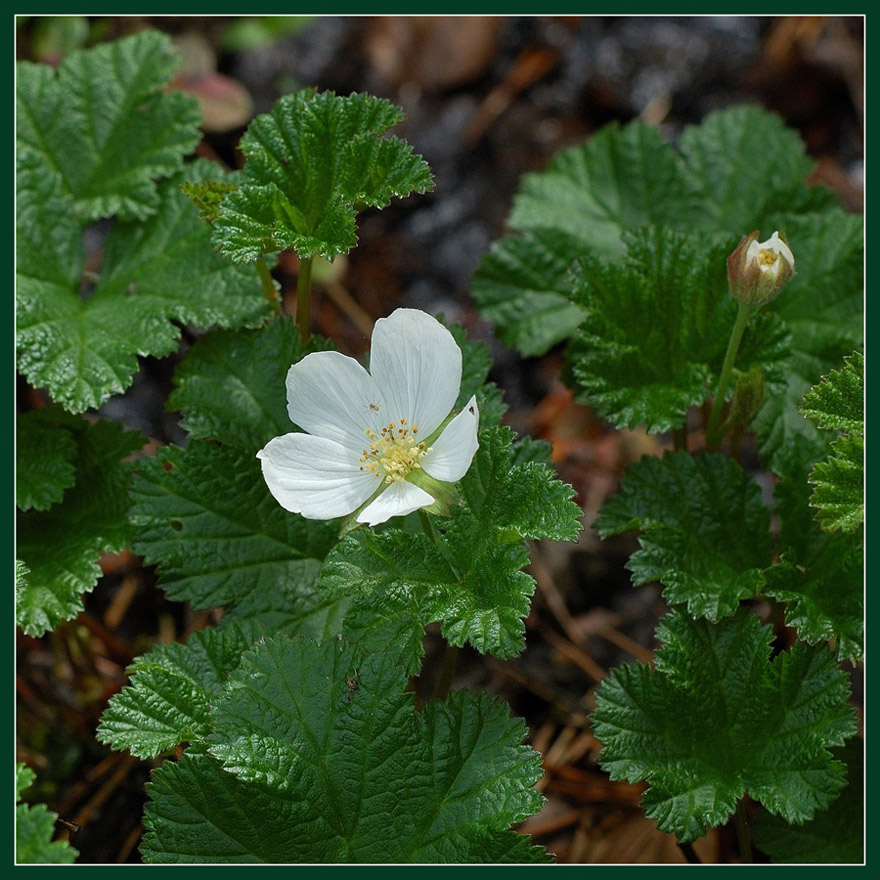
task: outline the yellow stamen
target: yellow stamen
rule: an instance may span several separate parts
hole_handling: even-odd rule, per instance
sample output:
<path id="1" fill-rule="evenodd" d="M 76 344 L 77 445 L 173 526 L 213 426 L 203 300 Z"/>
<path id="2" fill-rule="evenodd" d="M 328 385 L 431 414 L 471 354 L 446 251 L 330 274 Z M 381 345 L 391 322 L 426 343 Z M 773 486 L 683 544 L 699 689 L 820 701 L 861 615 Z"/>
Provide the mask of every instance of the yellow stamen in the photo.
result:
<path id="1" fill-rule="evenodd" d="M 770 249 L 765 249 L 761 248 L 758 253 L 758 261 L 762 266 L 769 267 L 774 265 L 778 258 L 778 254 L 774 251 Z"/>
<path id="2" fill-rule="evenodd" d="M 405 480 L 412 471 L 421 468 L 419 460 L 432 450 L 416 440 L 414 436 L 418 431 L 417 426 L 409 427 L 407 420 L 401 419 L 399 425 L 393 421 L 381 429 L 380 436 L 370 429 L 365 429 L 365 435 L 370 442 L 368 448 L 363 450 L 360 460 L 360 470 L 366 470 L 383 479 L 386 484 Z"/>

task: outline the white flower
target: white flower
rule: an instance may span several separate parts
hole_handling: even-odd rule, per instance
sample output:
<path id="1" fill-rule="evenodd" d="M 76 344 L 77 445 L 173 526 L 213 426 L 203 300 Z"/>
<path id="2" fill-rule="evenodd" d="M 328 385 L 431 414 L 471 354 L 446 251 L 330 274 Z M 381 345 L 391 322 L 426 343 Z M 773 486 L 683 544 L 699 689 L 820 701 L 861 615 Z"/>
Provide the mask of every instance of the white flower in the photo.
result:
<path id="1" fill-rule="evenodd" d="M 447 423 L 461 386 L 462 353 L 449 331 L 426 312 L 400 308 L 374 325 L 369 373 L 355 360 L 336 352 L 313 352 L 291 367 L 286 380 L 289 417 L 307 433 L 290 433 L 273 439 L 257 454 L 270 492 L 285 509 L 315 520 L 346 516 L 362 507 L 356 521 L 373 525 L 433 504 L 436 499 L 427 489 L 442 489 L 441 483 L 454 483 L 466 474 L 477 448 L 478 408 L 474 397 Z"/>
<path id="2" fill-rule="evenodd" d="M 778 277 L 782 268 L 787 264 L 793 270 L 795 261 L 789 246 L 780 237 L 778 231 L 775 231 L 770 239 L 763 242 L 751 241 L 748 246 L 746 256 L 748 262 L 755 261 L 762 272 L 769 273 L 774 279 Z"/>
<path id="3" fill-rule="evenodd" d="M 758 242 L 758 232 L 754 231 L 742 239 L 738 247 L 727 260 L 728 279 L 732 295 L 740 302 L 753 306 L 759 306 L 772 301 L 794 274 L 795 261 L 791 250 L 776 230 L 770 238 L 763 242 Z"/>

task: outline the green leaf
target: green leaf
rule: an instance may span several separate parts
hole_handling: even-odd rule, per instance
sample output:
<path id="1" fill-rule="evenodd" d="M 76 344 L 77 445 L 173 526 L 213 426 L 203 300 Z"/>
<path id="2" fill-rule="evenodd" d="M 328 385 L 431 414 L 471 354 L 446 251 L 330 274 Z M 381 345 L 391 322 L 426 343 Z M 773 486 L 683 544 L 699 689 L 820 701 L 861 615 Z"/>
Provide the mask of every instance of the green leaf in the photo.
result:
<path id="1" fill-rule="evenodd" d="M 474 279 L 475 296 L 501 338 L 526 354 L 540 354 L 567 337 L 574 339 L 569 354 L 569 383 L 588 398 L 590 405 L 617 427 L 645 424 L 659 432 L 682 426 L 688 407 L 703 402 L 718 372 L 734 318 L 723 266 L 739 238 L 752 229 L 785 229 L 797 255 L 797 275 L 772 307 L 751 322 L 736 367 L 745 372 L 756 366 L 768 374 L 768 394 L 756 422 L 763 453 L 778 474 L 787 464 L 818 456 L 823 443 L 796 411 L 802 396 L 841 355 L 859 344 L 861 313 L 861 218 L 844 215 L 830 192 L 803 184 L 812 167 L 802 142 L 778 117 L 757 107 L 735 107 L 707 115 L 700 125 L 684 129 L 676 148 L 666 143 L 655 127 L 639 122 L 604 128 L 584 144 L 559 153 L 546 171 L 523 176 L 508 224 L 518 234 L 501 240 L 484 260 Z M 656 225 L 653 256 L 645 247 L 633 266 L 628 234 Z M 579 269 L 568 279 L 568 267 L 577 259 Z"/>
<path id="2" fill-rule="evenodd" d="M 206 734 L 210 728 L 211 703 L 220 695 L 231 672 L 238 666 L 242 654 L 251 644 L 239 626 L 225 626 L 221 629 L 208 629 L 193 633 L 187 643 L 161 644 L 137 658 L 127 670 L 131 682 L 111 699 L 101 719 L 96 738 L 118 750 L 126 749 L 139 758 L 149 758 Z"/>
<path id="3" fill-rule="evenodd" d="M 16 260 L 17 282 L 20 296 L 22 285 L 39 283 L 50 288 L 59 288 L 58 296 L 74 283 L 79 284 L 85 263 L 82 227 L 73 214 L 69 199 L 64 195 L 60 180 L 52 173 L 44 157 L 37 154 L 24 153 L 18 157 L 16 188 Z"/>
<path id="4" fill-rule="evenodd" d="M 524 175 L 507 224 L 514 230 L 554 229 L 570 235 L 592 252 L 617 256 L 622 249 L 620 238 L 625 230 L 648 225 L 666 225 L 678 228 L 689 228 L 686 178 L 673 151 L 663 139 L 656 127 L 637 121 L 624 126 L 609 125 L 599 131 L 585 143 L 557 154 L 546 171 Z"/>
<path id="5" fill-rule="evenodd" d="M 846 436 L 834 441 L 831 447 L 834 454 L 826 461 L 818 462 L 813 469 L 810 480 L 814 490 L 811 504 L 819 511 L 819 519 L 826 530 L 852 533 L 860 528 L 864 520 L 864 441 L 862 437 Z"/>
<path id="6" fill-rule="evenodd" d="M 510 461 L 514 464 L 522 464 L 528 462 L 533 462 L 551 465 L 553 449 L 552 442 L 523 435 L 515 440 L 511 448 L 512 456 Z"/>
<path id="7" fill-rule="evenodd" d="M 839 657 L 853 661 L 862 660 L 864 637 L 864 570 L 862 544 L 849 535 L 829 534 L 820 528 L 809 505 L 810 491 L 803 471 L 782 482 L 776 489 L 777 511 L 781 526 L 779 545 L 780 563 L 765 571 L 764 594 L 785 604 L 786 622 L 797 629 L 799 638 L 812 644 L 825 640 L 835 639 Z"/>
<path id="8" fill-rule="evenodd" d="M 707 330 L 716 324 L 711 318 L 719 303 L 730 312 L 723 269 L 726 244 L 707 250 L 704 242 L 693 243 L 655 226 L 629 238 L 631 251 L 625 260 L 608 263 L 589 255 L 578 262 L 574 273 L 575 293 L 587 316 L 568 350 L 568 360 L 579 394 L 601 416 L 618 428 L 644 425 L 650 433 L 664 432 L 683 423 L 689 407 L 703 402 L 710 373 L 703 357 L 693 357 L 688 345 L 689 331 L 700 317 L 709 317 Z"/>
<path id="9" fill-rule="evenodd" d="M 765 573 L 764 594 L 785 604 L 787 624 L 797 629 L 799 638 L 811 644 L 835 638 L 837 651 L 841 658 L 858 663 L 864 656 L 864 611 L 863 592 L 864 570 L 861 548 L 853 546 L 851 541 L 830 539 L 820 543 L 802 555 L 792 550 L 783 553 L 779 563 Z"/>
<path id="10" fill-rule="evenodd" d="M 762 583 L 762 571 L 771 561 L 770 517 L 756 482 L 736 463 L 719 454 L 706 454 L 696 459 L 686 452 L 671 452 L 660 458 L 647 456 L 629 468 L 621 484 L 621 491 L 607 501 L 594 525 L 602 537 L 638 529 L 640 548 L 627 562 L 637 586 L 657 579 L 665 585 L 664 595 L 669 603 L 685 603 L 690 614 L 715 621 L 735 612 L 740 601 L 758 594 Z"/>
<path id="11" fill-rule="evenodd" d="M 200 218 L 210 223 L 214 222 L 218 214 L 220 203 L 227 194 L 237 189 L 237 184 L 232 182 L 233 175 L 229 173 L 228 177 L 231 182 L 213 180 L 207 180 L 196 183 L 186 182 L 181 185 L 181 190 L 193 203 L 198 209 Z"/>
<path id="12" fill-rule="evenodd" d="M 848 340 L 860 341 L 862 337 L 864 309 L 863 269 L 864 251 L 864 221 L 862 217 L 836 209 L 813 215 L 781 217 L 780 226 L 784 225 L 791 246 L 796 252 L 796 274 L 772 304 L 772 309 L 782 316 L 792 333 L 795 349 L 817 355 L 826 355 Z M 856 344 L 850 342 L 849 347 L 838 355 L 831 367 L 838 367 L 843 356 L 851 353 Z M 801 242 L 807 246 L 798 249 Z"/>
<path id="13" fill-rule="evenodd" d="M 182 167 L 183 157 L 194 149 L 200 137 L 200 112 L 194 97 L 164 90 L 179 61 L 167 36 L 148 30 L 130 37 L 70 54 L 57 69 L 21 61 L 17 66 L 17 145 L 19 157 L 28 162 L 29 154 L 38 154 L 57 179 L 78 220 L 82 222 L 115 215 L 124 220 L 144 220 L 160 208 L 155 179 L 173 175 Z"/>
<path id="14" fill-rule="evenodd" d="M 16 802 L 20 801 L 22 792 L 31 786 L 36 777 L 35 773 L 22 762 L 16 762 Z"/>
<path id="15" fill-rule="evenodd" d="M 804 416 L 816 421 L 821 428 L 842 430 L 848 432 L 831 443 L 831 456 L 814 465 L 810 478 L 814 490 L 811 505 L 819 510 L 818 519 L 826 531 L 840 531 L 851 533 L 857 530 L 864 520 L 864 356 L 856 351 L 845 363 L 843 368 L 829 374 L 805 396 L 801 409 Z"/>
<path id="16" fill-rule="evenodd" d="M 16 839 L 15 864 L 72 864 L 79 853 L 66 840 L 52 841 L 55 831 L 55 822 L 57 814 L 48 810 L 45 804 L 29 805 L 21 801 L 21 793 L 30 786 L 35 778 L 35 774 L 20 761 L 16 766 L 16 815 L 15 819 Z"/>
<path id="17" fill-rule="evenodd" d="M 501 537 L 511 538 L 513 532 L 525 539 L 547 539 L 555 541 L 575 541 L 581 530 L 581 509 L 571 500 L 575 493 L 571 486 L 558 480 L 552 466 L 539 461 L 530 460 L 514 464 L 512 459 L 519 454 L 513 442 L 514 435 L 508 428 L 484 431 L 480 435 L 480 448 L 467 474 L 459 485 L 466 508 L 480 521 L 484 530 L 490 522 L 505 532 Z M 460 548 L 462 559 L 466 558 L 464 548 Z"/>
<path id="18" fill-rule="evenodd" d="M 40 421 L 54 430 L 68 433 L 76 443 L 75 465 L 76 475 L 74 486 L 67 489 L 62 500 L 45 511 L 31 510 L 18 514 L 17 553 L 30 570 L 29 582 L 17 592 L 16 623 L 29 635 L 41 635 L 61 622 L 75 616 L 83 608 L 81 594 L 93 590 L 101 571 L 98 563 L 101 553 L 121 551 L 129 539 L 128 511 L 129 505 L 128 491 L 131 479 L 131 463 L 124 460 L 144 443 L 143 437 L 136 433 L 124 431 L 120 425 L 105 421 L 92 424 L 54 408 L 40 410 Z"/>
<path id="19" fill-rule="evenodd" d="M 802 183 L 814 166 L 796 132 L 786 127 L 780 118 L 759 107 L 740 106 L 710 113 L 697 125 L 684 128 L 676 149 L 664 141 L 657 128 L 637 120 L 622 127 L 613 124 L 603 128 L 583 144 L 558 153 L 546 171 L 523 176 L 508 224 L 517 231 L 550 229 L 568 233 L 597 255 L 620 252 L 623 232 L 642 226 L 658 225 L 681 231 L 701 227 L 738 236 L 761 225 L 768 215 L 784 211 L 818 211 L 830 206 L 827 198 L 813 196 Z"/>
<path id="20" fill-rule="evenodd" d="M 29 587 L 28 575 L 30 571 L 24 562 L 19 559 L 15 559 L 15 587 L 16 605 Z"/>
<path id="21" fill-rule="evenodd" d="M 492 357 L 487 345 L 481 341 L 469 340 L 464 329 L 458 324 L 445 325 L 462 351 L 462 375 L 459 393 L 453 408 L 460 410 L 466 405 L 472 396 L 476 395 L 479 408 L 480 424 L 485 427 L 498 427 L 507 409 L 501 390 L 494 383 L 486 381 L 493 364 Z"/>
<path id="22" fill-rule="evenodd" d="M 729 238 L 710 238 L 700 233 L 680 234 L 654 226 L 624 235 L 627 254 L 610 264 L 590 255 L 575 263 L 573 296 L 587 313 L 568 350 L 568 363 L 576 383 L 574 387 L 598 414 L 620 429 L 644 424 L 650 433 L 661 433 L 684 424 L 689 407 L 702 403 L 721 366 L 736 308 L 728 292 L 725 264 L 733 245 Z M 787 356 L 787 339 L 779 320 L 763 315 L 753 326 L 737 364 L 740 369 L 762 368 L 770 385 L 780 382 L 779 362 Z"/>
<path id="23" fill-rule="evenodd" d="M 330 552 L 324 566 L 320 587 L 330 596 L 352 596 L 349 632 L 369 630 L 369 620 L 400 622 L 409 670 L 418 667 L 424 625 L 440 620 L 445 638 L 455 646 L 470 642 L 477 650 L 501 657 L 513 656 L 524 648 L 524 623 L 535 581 L 521 570 L 530 558 L 524 539 L 575 540 L 580 530 L 580 510 L 571 500 L 572 488 L 556 479 L 550 466 L 535 462 L 511 464 L 511 432 L 507 429 L 485 429 L 480 431 L 480 447 L 466 476 L 458 483 L 463 505 L 452 508 L 450 517 L 427 517 L 430 534 L 409 531 L 399 524 L 377 532 L 365 527 L 351 532 Z"/>
<path id="24" fill-rule="evenodd" d="M 393 196 L 402 197 L 413 191 L 424 192 L 433 187 L 432 176 L 426 163 L 398 138 L 382 136 L 387 129 L 403 120 L 402 111 L 385 100 L 361 93 L 343 97 L 327 92 L 302 91 L 282 97 L 270 112 L 254 119 L 239 145 L 246 158 L 239 188 L 222 199 L 214 226 L 214 240 L 218 248 L 236 262 L 253 262 L 265 254 L 293 247 L 302 259 L 319 254 L 328 258 L 347 252 L 356 244 L 355 215 L 366 207 L 384 208 Z"/>
<path id="25" fill-rule="evenodd" d="M 723 824 L 746 793 L 787 822 L 803 822 L 829 805 L 846 781 L 843 765 L 828 750 L 843 743 L 857 729 L 846 678 L 827 649 L 800 644 L 770 660 L 772 633 L 753 613 L 741 608 L 734 617 L 712 624 L 674 611 L 661 622 L 658 633 L 662 646 L 655 655 L 656 670 L 639 662 L 614 669 L 598 688 L 592 721 L 595 733 L 603 746 L 599 762 L 613 779 L 650 782 L 642 802 L 648 817 L 655 820 L 661 830 L 674 833 L 684 842 L 705 835 L 707 825 Z"/>
<path id="26" fill-rule="evenodd" d="M 220 628 L 230 625 L 242 628 L 252 643 L 263 637 L 266 632 L 294 634 L 305 633 L 317 639 L 328 638 L 342 633 L 344 619 L 349 602 L 347 597 L 329 598 L 316 588 L 320 572 L 316 571 L 307 579 L 302 578 L 287 589 L 272 593 L 253 591 L 233 607 L 225 610 Z"/>
<path id="27" fill-rule="evenodd" d="M 289 317 L 282 316 L 256 331 L 216 331 L 200 338 L 192 347 L 175 375 L 176 388 L 169 398 L 168 409 L 181 409 L 184 414 L 182 424 L 193 438 L 214 440 L 254 454 L 273 437 L 294 431 L 287 410 L 285 379 L 290 367 L 312 351 L 329 349 L 333 344 L 316 336 L 303 348 L 299 331 Z"/>
<path id="28" fill-rule="evenodd" d="M 817 813 L 813 819 L 802 824 L 790 824 L 762 809 L 758 811 L 754 824 L 754 834 L 756 845 L 776 863 L 824 864 L 863 863 L 865 856 L 863 831 L 864 827 L 864 743 L 859 737 L 853 737 L 834 755 L 846 765 L 847 785 L 829 808 Z"/>
<path id="29" fill-rule="evenodd" d="M 137 530 L 134 548 L 150 564 L 158 564 L 160 583 L 171 598 L 190 601 L 199 608 L 241 604 L 254 592 L 280 596 L 286 591 L 307 588 L 320 568 L 320 562 L 338 537 L 338 522 L 311 521 L 280 508 L 265 486 L 254 451 L 242 451 L 197 440 L 185 450 L 166 446 L 155 459 L 140 462 L 133 492 L 132 521 Z"/>
<path id="30" fill-rule="evenodd" d="M 814 163 L 806 154 L 806 148 L 796 131 L 786 126 L 781 118 L 757 106 L 738 106 L 708 114 L 698 125 L 685 127 L 678 144 L 686 171 L 685 177 L 695 213 L 685 222 L 742 235 L 762 225 L 760 221 L 773 212 L 789 209 L 795 191 L 804 189 L 803 181 L 812 171 Z"/>
<path id="31" fill-rule="evenodd" d="M 406 690 L 406 674 L 386 652 L 362 658 L 336 639 L 318 645 L 308 640 L 273 637 L 248 652 L 212 713 L 211 755 L 186 756 L 176 764 L 168 762 L 153 777 L 145 819 L 148 830 L 142 849 L 148 862 L 290 862 L 327 863 L 480 862 L 486 859 L 540 861 L 547 859 L 542 848 L 524 846 L 509 826 L 537 810 L 543 798 L 531 788 L 540 776 L 540 756 L 521 744 L 527 731 L 501 701 L 460 691 L 415 713 L 413 695 Z"/>
<path id="32" fill-rule="evenodd" d="M 827 450 L 827 439 L 799 413 L 799 405 L 804 395 L 815 382 L 825 368 L 824 358 L 816 357 L 794 350 L 788 362 L 786 387 L 777 393 L 766 395 L 763 403 L 751 425 L 757 436 L 761 457 L 766 467 L 778 476 L 786 479 L 806 465 L 813 462 Z"/>
<path id="33" fill-rule="evenodd" d="M 225 613 L 218 627 L 194 633 L 185 644 L 156 645 L 152 651 L 137 658 L 127 671 L 130 683 L 113 697 L 102 716 L 97 737 L 117 750 L 128 749 L 138 757 L 147 758 L 205 736 L 210 729 L 210 710 L 231 674 L 238 667 L 242 653 L 269 633 L 304 634 L 317 639 L 329 638 L 341 630 L 345 601 L 327 601 L 314 588 L 315 575 L 309 584 L 297 583 L 297 589 L 255 594 Z"/>
<path id="34" fill-rule="evenodd" d="M 567 276 L 568 269 L 582 245 L 573 235 L 555 229 L 539 228 L 503 238 L 494 244 L 473 276 L 472 293 L 484 317 L 498 326 L 499 338 L 526 356 L 541 355 L 555 344 L 572 336 L 585 316 L 583 308 L 571 301 L 571 286 Z"/>
<path id="35" fill-rule="evenodd" d="M 784 226 L 796 260 L 796 274 L 769 308 L 782 317 L 791 335 L 792 357 L 786 371 L 786 386 L 768 397 L 753 424 L 758 436 L 762 458 L 777 475 L 784 477 L 826 454 L 826 441 L 813 424 L 805 420 L 799 411 L 804 395 L 826 374 L 839 367 L 842 359 L 862 344 L 862 331 L 864 294 L 863 267 L 864 253 L 863 218 L 836 210 L 817 215 L 780 217 L 780 229 Z"/>
<path id="36" fill-rule="evenodd" d="M 59 205 L 52 193 L 25 187 L 43 185 L 36 177 L 22 181 L 19 191 L 20 214 L 17 294 L 17 340 L 20 369 L 33 385 L 46 387 L 55 400 L 74 413 L 100 405 L 109 395 L 126 390 L 138 365 L 136 355 L 164 356 L 176 350 L 180 333 L 174 322 L 208 326 L 256 326 L 270 313 L 253 270 L 228 265 L 209 248 L 209 230 L 173 179 L 159 187 L 158 213 L 143 223 L 116 223 L 108 238 L 98 285 L 83 298 L 80 294 L 82 254 L 74 255 L 70 235 L 47 235 L 41 248 L 38 244 Z M 208 162 L 187 166 L 186 178 L 196 180 L 210 172 Z"/>
<path id="37" fill-rule="evenodd" d="M 801 409 L 804 416 L 817 422 L 819 428 L 837 430 L 853 434 L 864 435 L 864 355 L 855 351 L 850 357 L 846 358 L 844 367 L 829 374 L 805 396 Z"/>
<path id="38" fill-rule="evenodd" d="M 687 126 L 678 141 L 678 152 L 663 140 L 657 128 L 637 120 L 623 127 L 607 125 L 584 144 L 559 153 L 546 171 L 524 176 L 508 225 L 516 229 L 552 228 L 568 232 L 596 252 L 617 250 L 622 232 L 639 226 L 660 225 L 683 231 L 698 226 L 739 235 L 757 226 L 767 214 L 791 208 L 792 202 L 814 207 L 805 197 L 803 181 L 814 167 L 800 138 L 776 116 L 761 108 L 742 106 L 709 113 L 698 126 Z"/>
<path id="39" fill-rule="evenodd" d="M 38 410 L 18 415 L 16 441 L 16 504 L 21 509 L 45 510 L 62 499 L 64 492 L 74 484 L 76 477 L 75 457 L 77 450 L 76 440 L 70 431 L 63 427 L 49 424 Z"/>

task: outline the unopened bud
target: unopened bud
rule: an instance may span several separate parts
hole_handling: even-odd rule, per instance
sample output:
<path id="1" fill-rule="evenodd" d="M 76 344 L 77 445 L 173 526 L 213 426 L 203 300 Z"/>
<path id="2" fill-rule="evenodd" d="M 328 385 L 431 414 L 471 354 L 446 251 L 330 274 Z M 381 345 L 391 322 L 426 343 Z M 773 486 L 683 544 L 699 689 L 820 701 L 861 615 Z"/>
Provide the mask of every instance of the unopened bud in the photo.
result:
<path id="1" fill-rule="evenodd" d="M 788 245 L 776 232 L 766 241 L 758 242 L 758 232 L 754 231 L 742 239 L 738 247 L 727 260 L 728 279 L 731 293 L 739 302 L 753 306 L 760 306 L 772 301 L 794 274 L 794 257 Z"/>

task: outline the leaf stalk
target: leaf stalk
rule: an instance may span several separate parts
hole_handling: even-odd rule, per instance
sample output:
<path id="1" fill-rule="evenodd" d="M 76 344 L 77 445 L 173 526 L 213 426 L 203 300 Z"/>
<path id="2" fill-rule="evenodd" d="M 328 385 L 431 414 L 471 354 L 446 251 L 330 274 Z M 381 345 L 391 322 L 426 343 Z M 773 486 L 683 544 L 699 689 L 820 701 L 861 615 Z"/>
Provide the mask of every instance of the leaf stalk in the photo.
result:
<path id="1" fill-rule="evenodd" d="M 312 269 L 313 257 L 301 258 L 297 286 L 296 325 L 299 327 L 302 344 L 309 342 L 310 310 Z"/>
<path id="2" fill-rule="evenodd" d="M 732 330 L 718 383 L 717 389 L 708 424 L 706 439 L 706 447 L 713 450 L 719 446 L 722 434 L 718 431 L 720 417 L 727 391 L 730 385 L 734 364 L 743 335 L 755 307 L 741 302 Z"/>
<path id="3" fill-rule="evenodd" d="M 276 315 L 280 315 L 282 312 L 281 304 L 278 292 L 264 259 L 260 258 L 256 264 L 257 270 L 261 281 L 263 293 Z"/>
<path id="4" fill-rule="evenodd" d="M 450 692 L 457 665 L 459 650 L 457 646 L 447 643 L 445 647 L 443 660 L 440 672 L 434 687 L 433 697 L 437 699 L 444 699 Z"/>
<path id="5" fill-rule="evenodd" d="M 750 829 L 744 799 L 740 799 L 737 804 L 735 814 L 735 823 L 741 862 L 745 864 L 751 863 L 753 860 Z"/>

